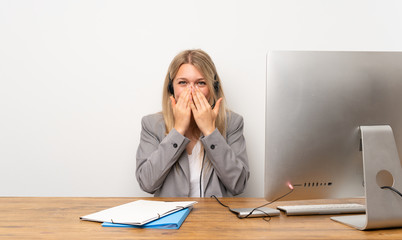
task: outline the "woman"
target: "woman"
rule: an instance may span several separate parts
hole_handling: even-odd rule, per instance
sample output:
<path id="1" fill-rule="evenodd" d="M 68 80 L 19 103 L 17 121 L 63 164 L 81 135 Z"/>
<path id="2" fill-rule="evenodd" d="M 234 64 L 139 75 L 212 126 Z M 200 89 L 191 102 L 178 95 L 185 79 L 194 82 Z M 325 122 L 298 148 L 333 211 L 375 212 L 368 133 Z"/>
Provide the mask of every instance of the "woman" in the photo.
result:
<path id="1" fill-rule="evenodd" d="M 178 54 L 170 64 L 163 89 L 162 112 L 146 116 L 142 120 L 141 140 L 137 152 L 137 163 L 136 176 L 141 188 L 145 191 L 159 197 L 209 197 L 213 195 L 220 197 L 234 196 L 243 192 L 249 176 L 249 171 L 245 140 L 243 134 L 243 118 L 239 115 L 226 109 L 222 87 L 214 64 L 208 54 L 201 50 L 187 50 Z"/>

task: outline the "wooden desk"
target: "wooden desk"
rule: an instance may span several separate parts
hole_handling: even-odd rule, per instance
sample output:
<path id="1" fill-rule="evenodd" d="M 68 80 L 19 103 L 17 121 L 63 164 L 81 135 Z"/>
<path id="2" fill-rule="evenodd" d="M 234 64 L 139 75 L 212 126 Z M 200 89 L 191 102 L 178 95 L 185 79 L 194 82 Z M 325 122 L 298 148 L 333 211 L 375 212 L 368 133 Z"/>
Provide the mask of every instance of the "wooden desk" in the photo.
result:
<path id="1" fill-rule="evenodd" d="M 140 229 L 112 228 L 103 227 L 98 223 L 78 220 L 80 216 L 139 199 L 139 198 L 50 198 L 1 197 L 0 202 L 0 239 L 338 239 L 402 239 L 402 228 L 396 229 L 369 231 L 360 231 L 330 220 L 328 216 L 292 216 L 288 217 L 282 213 L 279 217 L 273 217 L 270 222 L 265 222 L 261 218 L 245 219 L 239 219 L 225 208 L 220 205 L 213 199 L 208 198 L 202 199 L 174 198 L 142 198 L 140 199 L 180 201 L 193 200 L 199 201 L 179 230 Z M 244 207 L 255 207 L 265 203 L 263 198 L 221 198 L 223 202 L 233 208 Z"/>

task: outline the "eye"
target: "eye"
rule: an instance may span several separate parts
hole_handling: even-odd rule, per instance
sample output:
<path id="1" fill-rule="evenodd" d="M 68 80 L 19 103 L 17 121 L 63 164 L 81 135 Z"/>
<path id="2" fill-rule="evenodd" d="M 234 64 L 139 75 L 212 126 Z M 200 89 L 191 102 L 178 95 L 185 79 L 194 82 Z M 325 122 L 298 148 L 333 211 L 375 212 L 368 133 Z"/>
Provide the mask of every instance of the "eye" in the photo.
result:
<path id="1" fill-rule="evenodd" d="M 177 83 L 180 85 L 186 85 L 187 83 L 188 82 L 182 80 Z"/>
<path id="2" fill-rule="evenodd" d="M 207 85 L 205 81 L 199 81 L 197 84 L 200 86 L 206 86 Z"/>

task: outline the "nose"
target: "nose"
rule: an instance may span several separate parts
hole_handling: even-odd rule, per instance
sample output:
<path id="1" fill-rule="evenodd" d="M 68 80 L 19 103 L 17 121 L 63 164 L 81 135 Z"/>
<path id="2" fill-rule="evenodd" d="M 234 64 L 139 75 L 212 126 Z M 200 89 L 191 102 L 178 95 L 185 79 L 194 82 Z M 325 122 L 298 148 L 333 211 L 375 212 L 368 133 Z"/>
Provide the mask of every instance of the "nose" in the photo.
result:
<path id="1" fill-rule="evenodd" d="M 186 86 L 190 88 L 195 88 L 195 83 L 191 82 Z"/>

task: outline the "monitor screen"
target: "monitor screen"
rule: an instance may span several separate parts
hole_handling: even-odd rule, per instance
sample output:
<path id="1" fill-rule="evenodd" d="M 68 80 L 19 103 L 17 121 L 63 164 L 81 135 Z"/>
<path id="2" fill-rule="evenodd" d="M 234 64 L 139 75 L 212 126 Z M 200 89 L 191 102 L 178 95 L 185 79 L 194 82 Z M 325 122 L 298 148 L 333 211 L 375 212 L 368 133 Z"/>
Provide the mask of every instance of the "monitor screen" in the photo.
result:
<path id="1" fill-rule="evenodd" d="M 295 186 L 294 191 L 282 200 L 293 200 L 364 197 L 364 189 L 360 126 L 388 125 L 392 128 L 398 152 L 402 153 L 402 53 L 396 52 L 342 52 L 320 51 L 272 51 L 267 54 L 266 94 L 265 157 L 265 197 L 269 202 L 289 192 L 288 184 Z"/>

